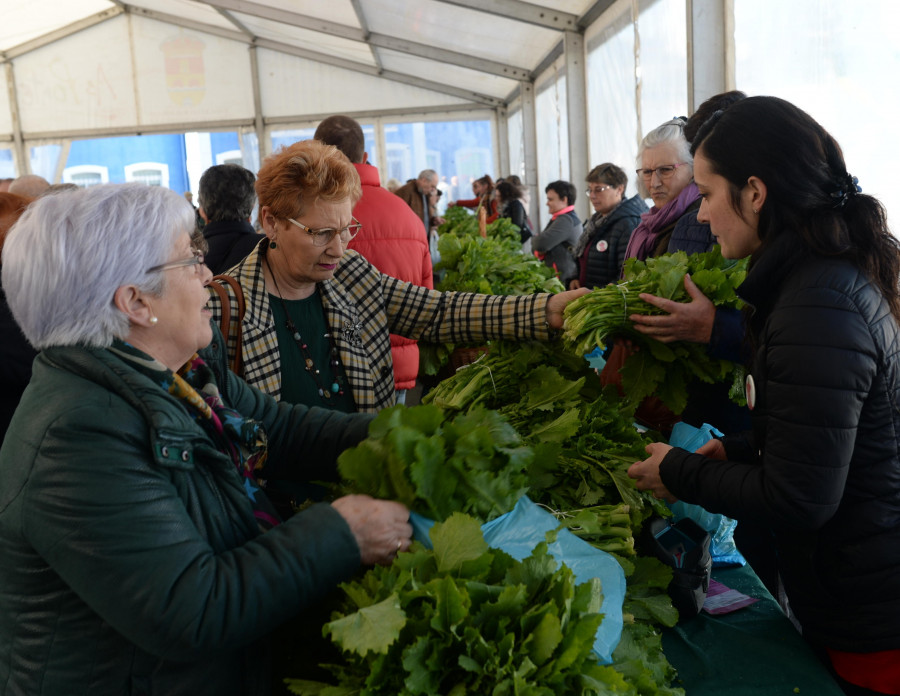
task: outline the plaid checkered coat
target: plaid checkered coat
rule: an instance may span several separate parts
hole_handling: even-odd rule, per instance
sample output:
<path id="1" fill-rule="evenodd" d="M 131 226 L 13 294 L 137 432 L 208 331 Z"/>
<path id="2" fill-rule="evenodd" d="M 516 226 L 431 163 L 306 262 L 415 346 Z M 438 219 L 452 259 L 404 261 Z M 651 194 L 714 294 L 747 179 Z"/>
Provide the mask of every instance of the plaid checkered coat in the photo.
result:
<path id="1" fill-rule="evenodd" d="M 550 330 L 546 323 L 546 304 L 550 294 L 509 297 L 434 291 L 384 275 L 355 251 L 347 250 L 341 260 L 333 278 L 318 284 L 328 323 L 333 333 L 357 408 L 361 412 L 374 412 L 396 403 L 389 333 L 393 333 L 414 339 L 436 342 L 471 343 L 494 339 L 550 339 Z M 269 242 L 264 239 L 245 260 L 227 273 L 237 279 L 244 292 L 246 307 L 243 323 L 238 324 L 237 304 L 232 295 L 232 317 L 227 338 L 229 361 L 234 357 L 238 330 L 242 332 L 243 377 L 250 384 L 278 399 L 281 393 L 281 358 L 262 270 L 262 260 Z M 221 304 L 214 293 L 209 305 L 218 323 L 221 315 Z"/>

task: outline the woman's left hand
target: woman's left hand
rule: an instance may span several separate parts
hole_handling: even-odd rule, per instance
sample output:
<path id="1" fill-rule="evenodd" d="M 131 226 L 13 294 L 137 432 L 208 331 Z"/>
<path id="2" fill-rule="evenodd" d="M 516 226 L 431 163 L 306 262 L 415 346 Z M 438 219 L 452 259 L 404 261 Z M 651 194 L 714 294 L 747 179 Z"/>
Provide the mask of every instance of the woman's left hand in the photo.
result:
<path id="1" fill-rule="evenodd" d="M 636 481 L 636 488 L 649 491 L 657 498 L 672 503 L 678 500 L 670 493 L 661 480 L 659 470 L 662 460 L 672 447 L 663 443 L 651 443 L 644 448 L 651 456 L 645 460 L 632 464 L 627 471 L 627 475 Z"/>
<path id="2" fill-rule="evenodd" d="M 546 309 L 547 323 L 553 329 L 562 329 L 564 321 L 563 313 L 568 303 L 591 291 L 587 288 L 578 288 L 578 289 L 566 291 L 552 295 L 547 302 Z"/>
<path id="3" fill-rule="evenodd" d="M 716 309 L 712 302 L 700 291 L 687 274 L 684 279 L 684 285 L 688 295 L 692 298 L 690 302 L 677 302 L 645 293 L 639 295 L 640 299 L 668 313 L 663 315 L 632 315 L 628 318 L 633 322 L 635 330 L 663 343 L 683 341 L 708 344 L 711 338 Z"/>

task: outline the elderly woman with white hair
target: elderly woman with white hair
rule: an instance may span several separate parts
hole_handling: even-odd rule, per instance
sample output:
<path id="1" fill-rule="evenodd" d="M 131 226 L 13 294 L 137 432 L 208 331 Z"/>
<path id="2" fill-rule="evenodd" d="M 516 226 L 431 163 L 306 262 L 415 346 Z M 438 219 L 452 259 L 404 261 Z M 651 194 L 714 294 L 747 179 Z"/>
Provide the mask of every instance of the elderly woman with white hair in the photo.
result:
<path id="1" fill-rule="evenodd" d="M 641 195 L 652 198 L 654 205 L 642 218 L 629 239 L 625 257 L 643 259 L 681 250 L 690 253 L 710 251 L 716 242 L 708 224 L 696 220 L 702 200 L 693 178 L 693 158 L 684 132 L 690 123 L 695 131 L 720 98 L 728 95 L 715 95 L 691 119 L 675 118 L 650 131 L 644 138 L 639 149 L 638 189 Z M 683 283 L 691 301 L 679 302 L 643 293 L 640 298 L 662 310 L 661 315 L 630 315 L 635 330 L 665 343 L 683 341 L 703 344 L 712 358 L 742 362 L 743 331 L 738 310 L 717 309 L 687 275 Z M 687 406 L 681 414 L 674 414 L 652 397 L 646 400 L 638 410 L 638 420 L 666 434 L 679 419 L 696 427 L 708 422 L 726 433 L 741 431 L 749 427 L 749 415 L 729 398 L 729 384 L 725 382 L 708 384 L 695 379 L 688 386 Z M 621 343 L 614 349 L 602 378 L 605 383 L 621 384 L 618 372 L 631 350 L 627 345 Z M 726 109 L 732 99 L 720 105 Z"/>
<path id="2" fill-rule="evenodd" d="M 653 205 L 632 233 L 626 251 L 625 258 L 637 258 L 641 260 L 671 251 L 669 243 L 675 229 L 683 218 L 686 224 L 690 219 L 688 214 L 697 210 L 700 204 L 700 196 L 693 179 L 693 160 L 690 150 L 690 144 L 683 135 L 686 119 L 678 118 L 667 122 L 647 133 L 639 146 L 637 177 L 638 190 L 642 197 L 653 199 Z"/>
<path id="3" fill-rule="evenodd" d="M 0 453 L 0 678 L 7 693 L 268 694 L 267 635 L 285 619 L 300 614 L 365 563 L 388 562 L 410 543 L 408 512 L 401 504 L 354 495 L 315 505 L 282 522 L 255 481 L 261 474 L 317 479 L 334 476 L 336 455 L 365 437 L 370 417 L 281 404 L 244 383 L 225 368 L 224 343 L 206 308 L 211 274 L 189 242 L 195 214 L 186 200 L 166 189 L 126 183 L 43 197 L 28 209 L 5 240 L 2 282 L 13 315 L 30 342 L 41 351 Z"/>

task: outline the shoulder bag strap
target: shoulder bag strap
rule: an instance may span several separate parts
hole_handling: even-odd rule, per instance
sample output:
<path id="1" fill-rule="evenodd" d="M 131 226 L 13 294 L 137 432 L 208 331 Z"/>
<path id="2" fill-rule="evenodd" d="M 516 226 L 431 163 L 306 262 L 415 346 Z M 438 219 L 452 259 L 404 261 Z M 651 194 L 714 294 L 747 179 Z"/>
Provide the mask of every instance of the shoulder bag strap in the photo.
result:
<path id="1" fill-rule="evenodd" d="M 242 334 L 241 325 L 246 309 L 245 300 L 242 288 L 236 279 L 228 275 L 221 274 L 213 277 L 210 287 L 220 299 L 222 311 L 220 322 L 220 329 L 227 344 L 231 339 L 231 323 L 232 319 L 230 294 L 234 294 L 237 310 L 237 329 L 235 333 L 235 345 L 234 356 L 229 365 L 230 369 L 237 375 L 241 375 L 242 363 Z M 231 293 L 224 286 L 229 286 Z"/>

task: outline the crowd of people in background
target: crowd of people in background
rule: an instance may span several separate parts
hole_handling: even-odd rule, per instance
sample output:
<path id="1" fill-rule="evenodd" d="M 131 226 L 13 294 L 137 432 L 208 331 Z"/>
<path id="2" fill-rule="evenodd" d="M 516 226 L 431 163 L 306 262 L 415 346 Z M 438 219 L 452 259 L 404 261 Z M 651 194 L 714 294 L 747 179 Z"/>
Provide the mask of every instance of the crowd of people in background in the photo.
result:
<path id="1" fill-rule="evenodd" d="M 638 487 L 661 498 L 696 503 L 740 520 L 738 546 L 773 593 L 785 592 L 806 637 L 849 694 L 900 694 L 900 568 L 895 550 L 900 539 L 900 249 L 878 201 L 863 194 L 834 139 L 809 115 L 784 100 L 727 92 L 707 100 L 689 117 L 674 118 L 648 131 L 639 146 L 631 197 L 627 163 L 602 162 L 584 175 L 592 213 L 583 222 L 576 213 L 578 185 L 559 179 L 543 187 L 549 222 L 537 231 L 529 219 L 529 188 L 516 176 L 474 178 L 471 197 L 445 202 L 519 227 L 523 253 L 534 254 L 558 275 L 565 292 L 509 297 L 437 292 L 433 276 L 445 183 L 432 168 L 405 182 L 382 180 L 368 160 L 362 130 L 354 119 L 338 115 L 323 120 L 313 138 L 271 154 L 256 173 L 234 164 L 213 166 L 201 176 L 196 209 L 174 192 L 138 184 L 102 185 L 84 191 L 30 175 L 0 182 L 0 368 L 0 483 L 0 552 L 17 562 L 0 571 L 0 626 L 21 625 L 25 641 L 0 631 L 0 658 L 11 692 L 121 690 L 126 683 L 153 692 L 261 693 L 270 675 L 258 641 L 289 617 L 308 609 L 362 564 L 388 563 L 411 543 L 407 509 L 398 503 L 351 495 L 301 511 L 298 498 L 313 482 L 335 478 L 339 452 L 361 440 L 375 412 L 405 400 L 419 371 L 417 341 L 551 340 L 569 302 L 597 287 L 621 282 L 624 263 L 678 251 L 706 252 L 718 244 L 725 259 L 751 258 L 741 290 L 748 312 L 718 308 L 685 276 L 686 303 L 642 294 L 659 313 L 630 316 L 635 331 L 665 343 L 687 341 L 703 345 L 710 356 L 748 365 L 747 409 L 734 405 L 724 384 L 691 383 L 685 411 L 674 415 L 650 397 L 634 417 L 662 434 L 678 420 L 697 426 L 710 422 L 726 434 L 692 454 L 657 442 L 628 471 Z M 634 345 L 615 340 L 599 378 L 614 387 Z M 96 677 L 81 665 L 88 660 L 108 665 Z"/>

